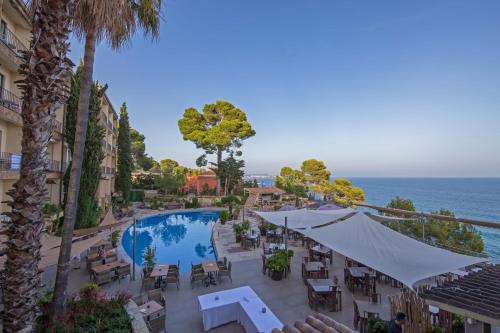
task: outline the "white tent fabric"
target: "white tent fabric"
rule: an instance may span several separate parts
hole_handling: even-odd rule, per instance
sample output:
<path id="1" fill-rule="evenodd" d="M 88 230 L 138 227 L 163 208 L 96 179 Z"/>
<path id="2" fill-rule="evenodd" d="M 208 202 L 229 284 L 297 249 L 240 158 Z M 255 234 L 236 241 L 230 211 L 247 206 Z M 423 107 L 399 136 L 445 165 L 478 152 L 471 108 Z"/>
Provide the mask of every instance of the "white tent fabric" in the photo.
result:
<path id="1" fill-rule="evenodd" d="M 354 210 L 350 208 L 336 210 L 322 211 L 303 209 L 291 211 L 285 211 L 263 212 L 255 211 L 255 213 L 270 223 L 280 226 L 285 226 L 285 217 L 287 217 L 288 228 L 293 229 L 303 229 L 318 226 L 332 222 L 344 217 L 354 212 Z"/>
<path id="2" fill-rule="evenodd" d="M 360 212 L 347 219 L 324 227 L 300 231 L 306 236 L 345 256 L 353 259 L 389 276 L 411 287 L 420 280 L 438 275 L 481 262 L 487 261 L 487 259 L 463 255 L 429 245 L 399 233 L 372 219 L 363 213 Z"/>

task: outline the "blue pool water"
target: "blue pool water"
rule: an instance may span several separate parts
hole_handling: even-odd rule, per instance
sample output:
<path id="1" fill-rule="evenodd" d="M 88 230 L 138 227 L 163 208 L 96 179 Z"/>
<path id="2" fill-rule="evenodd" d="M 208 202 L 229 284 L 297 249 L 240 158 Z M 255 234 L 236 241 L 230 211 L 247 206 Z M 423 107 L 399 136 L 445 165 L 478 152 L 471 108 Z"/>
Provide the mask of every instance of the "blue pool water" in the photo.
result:
<path id="1" fill-rule="evenodd" d="M 156 248 L 156 263 L 176 263 L 179 259 L 182 273 L 189 271 L 191 262 L 198 263 L 204 259 L 215 259 L 215 253 L 211 243 L 211 230 L 213 225 L 217 220 L 219 216 L 219 212 L 213 211 L 199 211 L 195 212 L 170 213 L 148 217 L 137 221 L 136 226 L 136 261 L 138 265 L 142 266 L 142 253 L 149 246 Z M 133 240 L 133 228 L 131 225 L 124 233 L 122 239 L 122 244 L 126 253 L 132 258 Z"/>

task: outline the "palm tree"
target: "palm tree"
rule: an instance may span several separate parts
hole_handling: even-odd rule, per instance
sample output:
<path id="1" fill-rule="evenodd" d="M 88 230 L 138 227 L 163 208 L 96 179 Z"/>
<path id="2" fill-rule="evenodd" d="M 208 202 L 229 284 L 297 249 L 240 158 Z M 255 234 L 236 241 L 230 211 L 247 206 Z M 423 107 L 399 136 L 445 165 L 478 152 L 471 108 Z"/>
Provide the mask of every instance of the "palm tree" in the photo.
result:
<path id="1" fill-rule="evenodd" d="M 22 158 L 19 179 L 7 193 L 13 198 L 9 203 L 12 212 L 6 213 L 11 219 L 6 223 L 4 232 L 8 238 L 6 250 L 4 304 L 3 327 L 6 332 L 16 332 L 29 327 L 32 323 L 35 316 L 37 289 L 40 283 L 40 273 L 38 269 L 40 258 L 40 234 L 43 227 L 42 208 L 47 197 L 46 182 L 46 172 L 48 165 L 47 147 L 51 136 L 56 109 L 65 103 L 65 93 L 71 73 L 72 62 L 66 57 L 69 47 L 68 38 L 72 0 L 45 0 L 32 2 L 32 37 L 29 51 L 24 52 L 19 72 L 23 77 L 19 85 L 23 94 L 22 115 L 23 122 L 22 135 Z"/>
<path id="2" fill-rule="evenodd" d="M 90 89 L 93 81 L 92 77 L 96 44 L 103 40 L 107 40 L 113 49 L 118 49 L 129 41 L 138 27 L 142 29 L 145 35 L 150 35 L 154 38 L 159 37 L 159 31 L 161 6 L 162 0 L 116 0 L 112 1 L 94 0 L 79 0 L 76 4 L 73 20 L 73 30 L 79 39 L 85 39 L 84 61 L 82 73 L 77 115 L 75 139 L 64 216 L 63 233 L 57 271 L 53 305 L 56 315 L 63 315 L 69 273 L 72 239 L 76 217 L 76 212 L 80 183 L 89 109 Z"/>

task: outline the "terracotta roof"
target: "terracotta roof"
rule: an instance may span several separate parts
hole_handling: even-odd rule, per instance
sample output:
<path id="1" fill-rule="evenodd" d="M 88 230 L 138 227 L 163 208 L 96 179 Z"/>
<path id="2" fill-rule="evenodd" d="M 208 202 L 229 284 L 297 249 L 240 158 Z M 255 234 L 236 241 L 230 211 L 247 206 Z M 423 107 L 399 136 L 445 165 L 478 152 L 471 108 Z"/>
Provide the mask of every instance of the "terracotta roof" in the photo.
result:
<path id="1" fill-rule="evenodd" d="M 244 191 L 249 193 L 252 194 L 281 194 L 285 193 L 283 190 L 275 187 L 260 187 L 258 188 L 244 188 Z"/>
<path id="2" fill-rule="evenodd" d="M 428 304 L 434 305 L 444 310 L 473 318 L 477 320 L 495 325 L 500 325 L 500 265 L 490 265 L 477 272 L 471 272 L 467 275 L 439 286 L 432 288 L 421 295 Z"/>

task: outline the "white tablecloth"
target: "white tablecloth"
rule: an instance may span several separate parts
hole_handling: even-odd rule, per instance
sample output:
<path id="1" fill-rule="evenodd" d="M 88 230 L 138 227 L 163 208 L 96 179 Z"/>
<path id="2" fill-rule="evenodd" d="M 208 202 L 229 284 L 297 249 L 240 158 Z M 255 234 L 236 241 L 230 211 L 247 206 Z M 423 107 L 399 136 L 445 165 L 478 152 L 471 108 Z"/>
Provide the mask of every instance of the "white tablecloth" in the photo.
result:
<path id="1" fill-rule="evenodd" d="M 245 287 L 237 288 L 203 295 L 198 297 L 200 309 L 202 314 L 204 330 L 207 331 L 215 327 L 234 321 L 236 321 L 244 327 L 247 333 L 268 333 L 274 328 L 282 329 L 283 325 L 279 320 L 250 287 L 246 286 Z M 266 313 L 262 313 L 262 307 L 266 307 Z"/>

